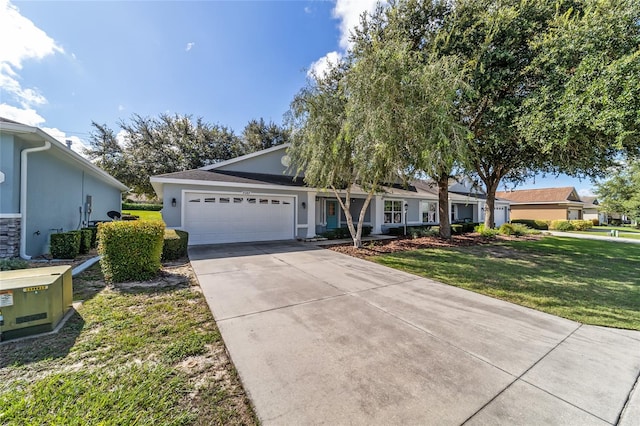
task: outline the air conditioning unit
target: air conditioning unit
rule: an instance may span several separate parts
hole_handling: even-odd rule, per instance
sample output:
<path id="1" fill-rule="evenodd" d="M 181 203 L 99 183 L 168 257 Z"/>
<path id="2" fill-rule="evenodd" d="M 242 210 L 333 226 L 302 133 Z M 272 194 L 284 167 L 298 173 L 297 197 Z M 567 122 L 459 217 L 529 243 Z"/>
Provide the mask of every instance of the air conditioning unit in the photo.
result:
<path id="1" fill-rule="evenodd" d="M 72 275 L 70 266 L 56 266 L 10 271 L 0 271 L 0 340 L 6 340 L 53 330 L 71 307 L 73 299 Z"/>

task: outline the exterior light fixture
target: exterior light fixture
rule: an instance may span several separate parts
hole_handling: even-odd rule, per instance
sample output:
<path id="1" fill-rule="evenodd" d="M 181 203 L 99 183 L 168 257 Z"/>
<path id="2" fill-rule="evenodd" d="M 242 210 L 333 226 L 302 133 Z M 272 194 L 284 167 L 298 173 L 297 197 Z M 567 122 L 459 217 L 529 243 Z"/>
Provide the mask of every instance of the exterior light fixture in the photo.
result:
<path id="1" fill-rule="evenodd" d="M 176 207 L 177 203 L 177 202 L 176 198 L 172 198 L 172 199 L 171 203 L 172 207 Z"/>
<path id="2" fill-rule="evenodd" d="M 305 209 L 306 209 L 306 202 L 303 201 L 301 204 L 302 208 Z"/>

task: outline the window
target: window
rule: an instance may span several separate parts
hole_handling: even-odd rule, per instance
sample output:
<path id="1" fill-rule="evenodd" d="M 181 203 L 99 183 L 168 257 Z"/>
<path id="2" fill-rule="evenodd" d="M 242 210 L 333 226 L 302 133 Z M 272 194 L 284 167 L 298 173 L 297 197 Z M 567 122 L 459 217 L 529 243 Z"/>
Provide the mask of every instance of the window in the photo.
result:
<path id="1" fill-rule="evenodd" d="M 204 201 L 206 203 L 214 203 L 216 202 L 216 198 L 205 198 Z"/>
<path id="2" fill-rule="evenodd" d="M 260 199 L 259 202 L 259 204 L 268 204 L 269 202 L 269 200 L 267 199 Z"/>
<path id="3" fill-rule="evenodd" d="M 256 199 L 254 198 L 247 198 L 247 202 L 250 204 L 256 204 Z"/>
<path id="4" fill-rule="evenodd" d="M 421 201 L 422 223 L 436 223 L 437 202 L 431 201 Z"/>
<path id="5" fill-rule="evenodd" d="M 229 203 L 230 201 L 230 199 L 225 197 L 221 197 L 219 200 L 220 203 Z"/>
<path id="6" fill-rule="evenodd" d="M 400 200 L 386 200 L 384 203 L 384 223 L 402 223 L 402 210 L 403 202 Z"/>
<path id="7" fill-rule="evenodd" d="M 196 198 L 194 199 L 190 199 L 189 202 L 195 202 L 199 203 L 200 202 L 200 198 Z"/>
<path id="8" fill-rule="evenodd" d="M 234 203 L 241 203 L 243 200 L 243 198 L 235 197 L 233 200 Z"/>
<path id="9" fill-rule="evenodd" d="M 271 199 L 271 204 L 280 204 L 280 200 L 277 200 L 273 199 L 272 201 Z"/>

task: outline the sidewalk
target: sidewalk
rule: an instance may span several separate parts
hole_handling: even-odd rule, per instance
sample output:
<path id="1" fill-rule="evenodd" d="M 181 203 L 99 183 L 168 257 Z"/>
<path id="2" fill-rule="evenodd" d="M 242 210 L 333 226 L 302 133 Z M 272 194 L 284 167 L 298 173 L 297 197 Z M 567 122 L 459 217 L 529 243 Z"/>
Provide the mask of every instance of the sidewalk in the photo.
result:
<path id="1" fill-rule="evenodd" d="M 612 237 L 607 235 L 599 236 L 601 235 L 596 235 L 580 234 L 568 232 L 552 231 L 544 231 L 554 236 L 575 238 L 582 239 L 601 240 L 606 241 L 627 243 L 640 244 L 640 239 L 636 239 L 620 237 Z"/>

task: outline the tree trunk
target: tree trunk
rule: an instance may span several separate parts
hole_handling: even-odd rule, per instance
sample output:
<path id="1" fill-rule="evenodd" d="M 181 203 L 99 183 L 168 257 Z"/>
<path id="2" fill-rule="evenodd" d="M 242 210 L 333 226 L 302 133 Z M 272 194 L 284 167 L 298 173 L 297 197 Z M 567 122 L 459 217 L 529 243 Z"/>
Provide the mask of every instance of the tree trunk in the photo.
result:
<path id="1" fill-rule="evenodd" d="M 447 175 L 438 179 L 439 215 L 439 236 L 444 239 L 451 239 L 451 230 L 449 212 L 449 205 L 448 194 L 449 180 Z"/>
<path id="2" fill-rule="evenodd" d="M 362 245 L 361 239 L 362 233 L 362 229 L 364 217 L 368 206 L 373 195 L 373 191 L 369 193 L 361 210 L 359 216 L 357 230 L 353 223 L 353 218 L 350 211 L 351 195 L 349 187 L 346 192 L 345 201 L 343 202 L 336 189 L 333 186 L 332 189 L 345 215 L 347 221 L 347 225 L 353 240 L 354 247 L 359 249 Z"/>
<path id="3" fill-rule="evenodd" d="M 495 228 L 495 195 L 498 185 L 499 181 L 494 181 L 490 180 L 485 184 L 487 188 L 487 196 L 485 210 L 485 217 L 484 224 L 485 228 Z"/>

